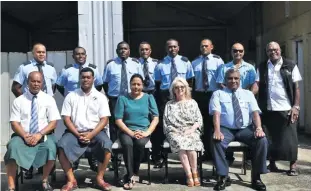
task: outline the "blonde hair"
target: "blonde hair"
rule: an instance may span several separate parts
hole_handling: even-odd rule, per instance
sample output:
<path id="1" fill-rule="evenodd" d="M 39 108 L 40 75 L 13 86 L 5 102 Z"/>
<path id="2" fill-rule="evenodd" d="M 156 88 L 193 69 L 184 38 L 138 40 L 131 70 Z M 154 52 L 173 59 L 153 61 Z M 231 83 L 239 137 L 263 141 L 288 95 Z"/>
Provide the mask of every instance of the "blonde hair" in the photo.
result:
<path id="1" fill-rule="evenodd" d="M 174 89 L 176 85 L 178 82 L 182 83 L 185 87 L 185 97 L 186 99 L 190 99 L 192 98 L 191 95 L 191 91 L 188 83 L 185 79 L 180 77 L 176 77 L 172 83 L 169 90 L 170 94 L 170 98 L 173 100 L 176 100 L 176 96 L 174 92 Z"/>

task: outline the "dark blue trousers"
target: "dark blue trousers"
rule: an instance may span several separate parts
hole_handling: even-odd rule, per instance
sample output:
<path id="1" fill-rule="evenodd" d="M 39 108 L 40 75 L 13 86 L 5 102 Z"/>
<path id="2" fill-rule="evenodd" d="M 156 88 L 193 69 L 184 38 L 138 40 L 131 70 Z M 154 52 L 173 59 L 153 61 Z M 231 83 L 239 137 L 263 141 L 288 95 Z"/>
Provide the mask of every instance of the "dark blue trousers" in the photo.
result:
<path id="1" fill-rule="evenodd" d="M 227 162 L 225 152 L 230 142 L 234 141 L 238 141 L 248 145 L 252 150 L 252 175 L 256 175 L 263 174 L 267 173 L 266 159 L 268 147 L 268 143 L 266 137 L 260 138 L 255 138 L 253 129 L 250 127 L 244 129 L 236 130 L 232 130 L 221 126 L 220 130 L 224 137 L 224 141 L 218 141 L 214 140 L 213 145 L 214 163 L 216 167 L 216 171 L 219 176 L 228 176 L 229 166 Z"/>

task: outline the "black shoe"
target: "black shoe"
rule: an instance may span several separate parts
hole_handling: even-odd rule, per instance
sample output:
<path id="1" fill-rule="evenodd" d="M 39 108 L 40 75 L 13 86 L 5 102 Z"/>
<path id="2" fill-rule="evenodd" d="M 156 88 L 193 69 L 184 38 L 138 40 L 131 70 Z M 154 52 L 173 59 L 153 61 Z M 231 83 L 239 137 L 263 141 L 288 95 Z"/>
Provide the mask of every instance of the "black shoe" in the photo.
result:
<path id="1" fill-rule="evenodd" d="M 33 177 L 33 167 L 29 168 L 31 169 L 25 171 L 24 178 L 27 179 L 32 179 Z"/>
<path id="2" fill-rule="evenodd" d="M 225 186 L 231 186 L 231 180 L 229 176 L 222 176 L 218 177 L 218 179 L 217 183 L 214 187 L 214 190 L 223 190 L 227 187 Z"/>
<path id="3" fill-rule="evenodd" d="M 161 160 L 156 160 L 154 163 L 154 167 L 152 167 L 157 169 L 158 168 L 162 168 L 163 166 L 164 160 L 160 159 Z"/>
<path id="4" fill-rule="evenodd" d="M 252 185 L 251 186 L 254 190 L 265 191 L 266 189 L 266 187 L 264 183 L 259 179 L 257 180 L 252 180 Z"/>

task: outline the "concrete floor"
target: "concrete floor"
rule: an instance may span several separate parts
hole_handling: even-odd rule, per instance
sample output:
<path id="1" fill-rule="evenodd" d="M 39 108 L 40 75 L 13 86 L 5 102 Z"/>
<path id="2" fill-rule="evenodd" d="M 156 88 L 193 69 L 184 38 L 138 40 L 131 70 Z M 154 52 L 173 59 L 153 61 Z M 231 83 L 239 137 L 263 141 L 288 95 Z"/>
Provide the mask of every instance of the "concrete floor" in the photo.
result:
<path id="1" fill-rule="evenodd" d="M 133 190 L 142 191 L 157 191 L 172 190 L 176 191 L 191 190 L 212 190 L 215 183 L 215 177 L 212 176 L 212 166 L 207 163 L 203 163 L 203 185 L 200 187 L 188 188 L 185 184 L 185 177 L 180 163 L 178 159 L 177 155 L 171 154 L 169 156 L 169 184 L 163 184 L 164 176 L 164 168 L 159 170 L 153 170 L 151 166 L 151 178 L 152 182 L 151 185 L 147 185 L 147 166 L 144 162 L 141 166 L 140 176 L 143 181 L 142 183 L 136 183 Z M 267 190 L 280 191 L 311 191 L 311 139 L 307 136 L 300 136 L 299 152 L 298 157 L 298 166 L 300 175 L 296 177 L 288 177 L 285 172 L 275 173 L 270 173 L 262 176 L 262 180 L 267 185 Z M 235 153 L 236 160 L 230 170 L 230 176 L 233 180 L 232 186 L 226 188 L 227 191 L 243 191 L 252 190 L 250 187 L 250 170 L 247 170 L 247 175 L 242 175 L 240 170 L 241 162 L 241 153 Z M 87 161 L 84 158 L 80 163 L 79 169 L 75 173 L 80 188 L 77 191 L 83 190 L 88 191 L 99 190 L 95 188 L 93 183 L 95 179 L 96 174 L 88 169 Z M 20 188 L 21 191 L 31 191 L 40 190 L 40 175 L 36 174 L 32 180 L 26 180 Z M 65 176 L 58 163 L 57 166 L 57 182 L 52 184 L 53 188 L 57 191 L 65 184 Z M 7 190 L 7 180 L 3 166 L 3 161 L 1 164 L 1 190 Z M 113 182 L 113 171 L 108 171 L 105 176 L 106 181 L 112 184 Z M 281 161 L 276 163 L 280 169 L 288 170 L 289 163 Z M 120 169 L 119 174 L 122 176 L 125 172 L 124 165 Z M 112 190 L 123 190 L 123 188 L 114 186 Z"/>

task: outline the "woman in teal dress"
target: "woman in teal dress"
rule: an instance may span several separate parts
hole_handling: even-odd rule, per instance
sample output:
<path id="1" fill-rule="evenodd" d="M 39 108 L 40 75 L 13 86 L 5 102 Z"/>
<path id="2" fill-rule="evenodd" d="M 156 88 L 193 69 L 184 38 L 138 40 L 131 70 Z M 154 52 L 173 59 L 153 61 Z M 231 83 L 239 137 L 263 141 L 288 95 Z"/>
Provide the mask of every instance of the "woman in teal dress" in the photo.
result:
<path id="1" fill-rule="evenodd" d="M 151 133 L 154 131 L 159 120 L 158 115 L 158 111 L 157 106 L 155 100 L 153 96 L 142 92 L 143 86 L 143 80 L 142 76 L 138 74 L 134 74 L 130 80 L 130 84 L 131 92 L 127 95 L 119 97 L 117 101 L 115 109 L 115 113 L 116 125 L 120 128 L 121 132 L 119 136 L 120 140 L 123 150 L 123 156 L 127 172 L 125 179 L 124 189 L 132 189 L 134 184 L 134 180 L 137 179 L 141 160 L 142 160 L 144 156 L 144 152 L 145 144 L 149 141 Z"/>

